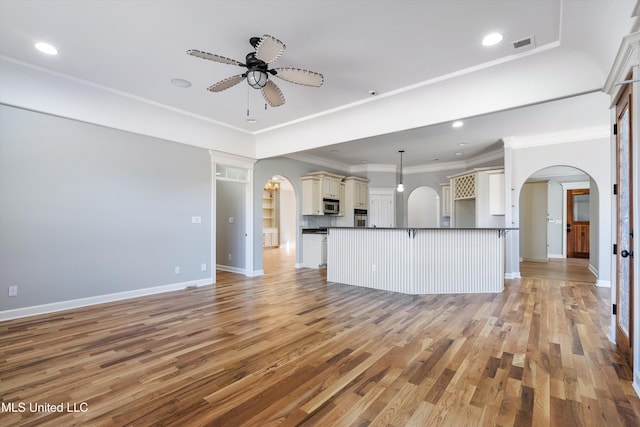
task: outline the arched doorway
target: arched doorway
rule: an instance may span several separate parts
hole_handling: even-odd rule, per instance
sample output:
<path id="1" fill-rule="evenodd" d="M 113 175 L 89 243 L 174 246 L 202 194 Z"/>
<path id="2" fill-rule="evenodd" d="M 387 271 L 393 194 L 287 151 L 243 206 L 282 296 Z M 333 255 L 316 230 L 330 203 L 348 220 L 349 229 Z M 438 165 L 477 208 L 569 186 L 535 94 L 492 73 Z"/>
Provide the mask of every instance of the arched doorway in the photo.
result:
<path id="1" fill-rule="evenodd" d="M 592 270 L 597 270 L 597 244 L 591 244 L 597 242 L 599 218 L 597 186 L 588 174 L 575 167 L 558 165 L 541 169 L 530 176 L 522 186 L 519 197 L 520 257 L 521 261 L 548 262 L 549 258 L 593 258 L 589 265 Z"/>
<path id="2" fill-rule="evenodd" d="M 408 214 L 407 212 L 408 227 L 427 228 L 436 228 L 440 226 L 440 198 L 437 192 L 433 189 L 427 186 L 422 186 L 414 189 L 410 194 L 407 203 Z"/>
<path id="3" fill-rule="evenodd" d="M 290 269 L 295 268 L 296 238 L 296 199 L 293 187 L 288 179 L 281 175 L 274 175 L 263 185 L 262 204 L 262 230 L 263 268 L 266 274 L 275 270 Z"/>

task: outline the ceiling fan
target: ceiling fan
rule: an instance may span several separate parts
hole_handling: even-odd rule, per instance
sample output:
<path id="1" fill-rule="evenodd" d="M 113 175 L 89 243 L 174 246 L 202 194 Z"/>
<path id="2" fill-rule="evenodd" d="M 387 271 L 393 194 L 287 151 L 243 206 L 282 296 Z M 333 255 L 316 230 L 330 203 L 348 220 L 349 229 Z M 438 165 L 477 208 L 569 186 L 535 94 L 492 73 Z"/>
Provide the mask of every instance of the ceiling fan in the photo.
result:
<path id="1" fill-rule="evenodd" d="M 285 102 L 283 94 L 275 83 L 269 79 L 269 74 L 289 82 L 307 86 L 318 87 L 323 84 L 325 78 L 322 74 L 303 69 L 286 67 L 268 69 L 269 65 L 277 60 L 283 53 L 286 47 L 284 43 L 269 34 L 261 37 L 251 37 L 249 41 L 256 51 L 248 53 L 244 63 L 218 55 L 198 50 L 187 50 L 187 54 L 204 59 L 232 65 L 236 65 L 247 68 L 246 72 L 219 81 L 207 89 L 212 92 L 220 92 L 236 85 L 245 79 L 252 88 L 261 89 L 263 97 L 271 107 L 282 106 Z"/>

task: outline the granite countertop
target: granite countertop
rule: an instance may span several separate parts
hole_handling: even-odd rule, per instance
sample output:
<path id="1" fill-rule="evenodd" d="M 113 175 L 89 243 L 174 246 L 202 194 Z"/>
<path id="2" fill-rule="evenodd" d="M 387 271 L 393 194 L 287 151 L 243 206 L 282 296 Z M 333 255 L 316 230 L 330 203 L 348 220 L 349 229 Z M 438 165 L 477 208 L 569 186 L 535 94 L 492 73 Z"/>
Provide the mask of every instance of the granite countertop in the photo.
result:
<path id="1" fill-rule="evenodd" d="M 303 228 L 302 230 L 302 234 L 327 234 L 327 228 L 325 227 L 321 227 L 319 228 Z"/>

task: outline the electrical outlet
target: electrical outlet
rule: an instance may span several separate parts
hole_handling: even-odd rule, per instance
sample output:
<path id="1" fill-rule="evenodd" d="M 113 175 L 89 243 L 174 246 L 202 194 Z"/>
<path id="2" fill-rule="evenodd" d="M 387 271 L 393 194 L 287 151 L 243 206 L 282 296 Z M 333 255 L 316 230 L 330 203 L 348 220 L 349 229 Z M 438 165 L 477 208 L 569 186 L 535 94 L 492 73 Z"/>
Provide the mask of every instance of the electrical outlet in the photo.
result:
<path id="1" fill-rule="evenodd" d="M 179 266 L 175 266 L 174 270 L 175 272 L 175 274 L 180 274 L 180 268 Z"/>
<path id="2" fill-rule="evenodd" d="M 8 289 L 8 296 L 10 297 L 14 297 L 18 295 L 18 287 L 16 286 L 9 286 Z"/>
<path id="3" fill-rule="evenodd" d="M 228 255 L 228 259 L 229 261 L 232 260 L 232 256 L 230 252 Z"/>
<path id="4" fill-rule="evenodd" d="M 201 271 L 203 272 L 207 271 L 207 265 L 206 263 L 202 263 L 201 266 Z"/>

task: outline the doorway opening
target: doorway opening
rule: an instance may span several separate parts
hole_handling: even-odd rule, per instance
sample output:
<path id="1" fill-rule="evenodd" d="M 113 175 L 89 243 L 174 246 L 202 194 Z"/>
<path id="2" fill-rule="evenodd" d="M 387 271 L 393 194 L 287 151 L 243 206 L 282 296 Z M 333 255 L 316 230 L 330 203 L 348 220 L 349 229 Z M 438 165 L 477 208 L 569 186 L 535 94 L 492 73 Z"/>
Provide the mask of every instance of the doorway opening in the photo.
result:
<path id="1" fill-rule="evenodd" d="M 408 227 L 425 228 L 438 228 L 440 225 L 440 198 L 437 191 L 427 186 L 422 186 L 414 189 L 410 194 L 407 201 L 407 211 L 408 217 L 407 221 Z"/>
<path id="2" fill-rule="evenodd" d="M 288 179 L 281 175 L 275 175 L 268 179 L 263 187 L 262 200 L 262 243 L 263 269 L 266 274 L 295 268 L 296 240 L 296 197 L 293 187 Z"/>
<path id="3" fill-rule="evenodd" d="M 520 261 L 531 262 L 549 262 L 549 258 L 576 258 L 597 259 L 597 246 L 592 243 L 597 242 L 598 212 L 598 191 L 595 183 L 588 174 L 574 167 L 560 165 L 542 169 L 530 176 L 520 191 Z M 588 262 L 589 269 L 594 270 Z"/>

